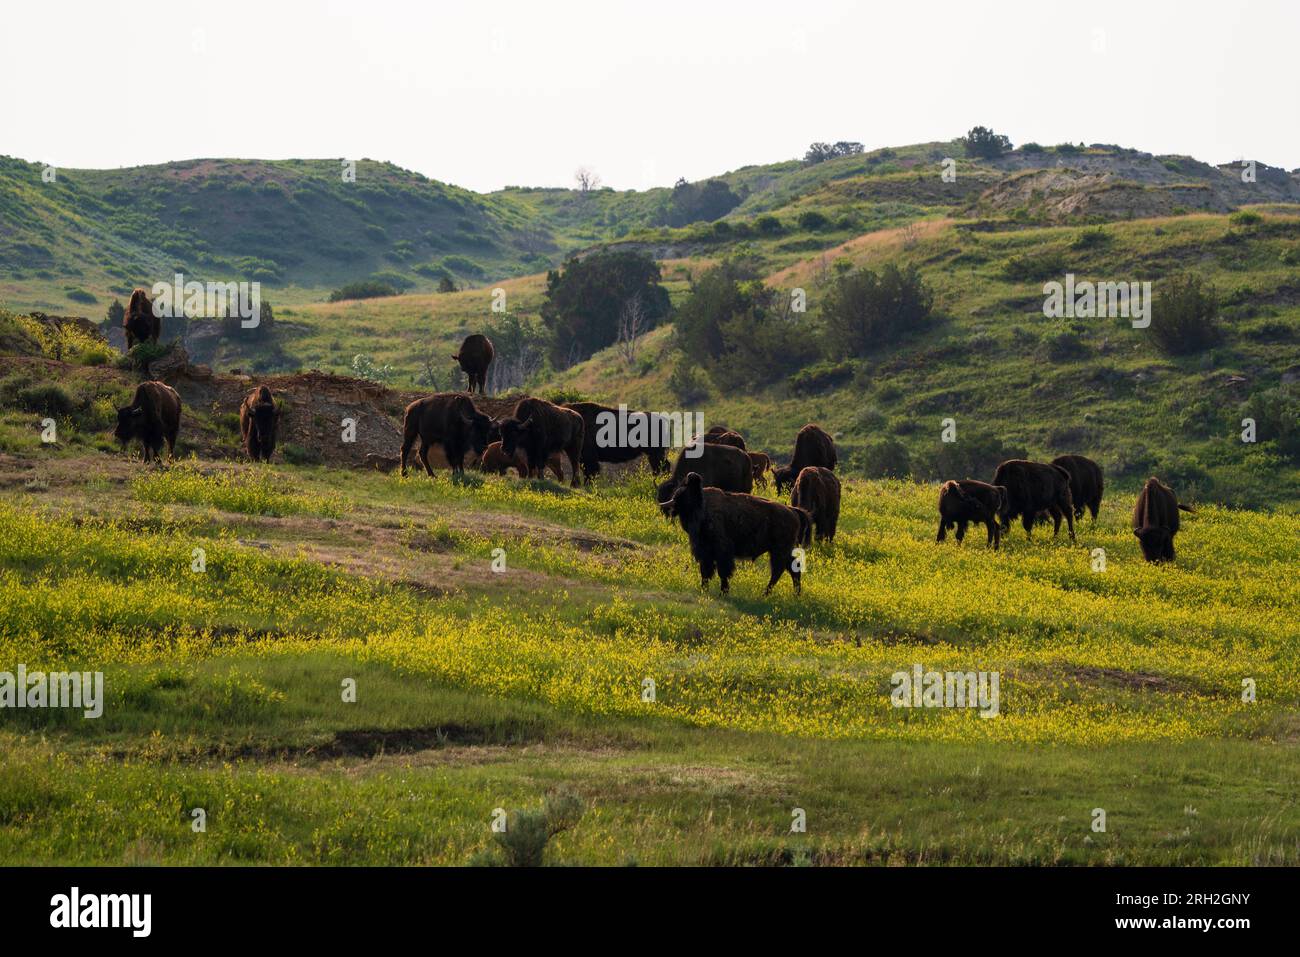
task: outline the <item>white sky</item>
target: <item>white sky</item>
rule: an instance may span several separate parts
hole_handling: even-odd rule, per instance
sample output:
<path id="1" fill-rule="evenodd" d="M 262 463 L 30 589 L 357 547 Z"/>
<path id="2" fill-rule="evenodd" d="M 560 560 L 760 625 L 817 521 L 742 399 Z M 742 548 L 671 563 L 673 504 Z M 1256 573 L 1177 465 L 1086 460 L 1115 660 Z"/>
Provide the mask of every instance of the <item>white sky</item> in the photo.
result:
<path id="1" fill-rule="evenodd" d="M 1158 153 L 1183 152 L 1214 163 L 1248 157 L 1289 168 L 1300 166 L 1300 0 L 1053 2 L 765 0 L 598 0 L 435 2 L 376 0 L 187 2 L 183 0 L 5 2 L 0 10 L 4 38 L 0 106 L 0 152 L 66 168 L 125 166 L 199 157 L 384 159 L 441 180 L 483 191 L 511 184 L 569 186 L 579 164 L 594 168 L 607 186 L 643 188 L 798 156 L 811 140 L 859 140 L 869 148 L 951 138 L 980 123 L 1022 142 L 1113 142 Z"/>

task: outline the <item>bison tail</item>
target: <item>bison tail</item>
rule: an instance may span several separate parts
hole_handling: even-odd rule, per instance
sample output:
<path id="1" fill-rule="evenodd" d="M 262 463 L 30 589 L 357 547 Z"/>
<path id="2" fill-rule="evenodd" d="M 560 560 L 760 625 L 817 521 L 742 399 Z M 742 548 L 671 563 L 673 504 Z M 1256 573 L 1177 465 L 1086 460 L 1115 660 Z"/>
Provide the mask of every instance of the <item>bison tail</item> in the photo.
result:
<path id="1" fill-rule="evenodd" d="M 1187 512 L 1191 514 L 1196 514 L 1196 510 L 1188 505 L 1182 503 L 1178 503 L 1177 508 L 1183 511 Z"/>
<path id="2" fill-rule="evenodd" d="M 811 526 L 811 518 L 809 512 L 802 508 L 795 508 L 799 524 L 799 531 L 798 536 L 799 544 L 806 546 L 810 546 L 812 533 Z"/>

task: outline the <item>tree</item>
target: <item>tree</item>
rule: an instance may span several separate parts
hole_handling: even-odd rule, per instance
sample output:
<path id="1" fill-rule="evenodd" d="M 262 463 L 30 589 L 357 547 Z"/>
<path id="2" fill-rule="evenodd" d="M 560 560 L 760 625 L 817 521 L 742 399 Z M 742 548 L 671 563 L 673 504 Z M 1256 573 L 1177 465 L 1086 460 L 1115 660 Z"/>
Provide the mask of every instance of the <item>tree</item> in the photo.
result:
<path id="1" fill-rule="evenodd" d="M 891 262 L 878 274 L 867 268 L 846 271 L 840 274 L 825 295 L 822 309 L 826 354 L 834 356 L 864 356 L 920 327 L 930 315 L 934 295 L 913 265 L 901 270 Z"/>
<path id="2" fill-rule="evenodd" d="M 499 394 L 524 386 L 544 369 L 549 341 L 545 331 L 537 322 L 522 318 L 512 313 L 506 313 L 485 324 L 484 332 L 494 345 L 494 360 L 488 371 L 487 390 L 493 394 Z"/>
<path id="3" fill-rule="evenodd" d="M 437 289 L 438 293 L 451 293 L 457 291 L 457 287 L 453 278 L 449 275 L 443 275 L 439 281 Z"/>
<path id="4" fill-rule="evenodd" d="M 674 187 L 665 212 L 665 224 L 676 227 L 688 225 L 695 222 L 710 222 L 719 219 L 740 204 L 742 198 L 734 192 L 724 180 L 710 180 L 700 184 L 692 184 L 680 178 Z"/>
<path id="5" fill-rule="evenodd" d="M 1200 277 L 1192 274 L 1172 276 L 1162 282 L 1159 294 L 1151 305 L 1150 333 L 1157 347 L 1166 354 L 1175 355 L 1188 354 L 1202 351 L 1219 342 L 1221 337 L 1217 322 L 1219 306 L 1217 290 L 1213 285 L 1204 283 Z"/>
<path id="6" fill-rule="evenodd" d="M 972 157 L 989 159 L 996 158 L 1013 148 L 1009 138 L 1004 135 L 995 133 L 990 129 L 980 126 L 976 126 L 969 131 L 967 135 L 960 140 L 967 156 Z"/>
<path id="7" fill-rule="evenodd" d="M 812 143 L 804 155 L 804 162 L 808 165 L 814 165 L 829 160 L 845 156 L 862 154 L 864 148 L 862 143 L 847 141 L 839 141 L 833 144 L 820 142 Z"/>
<path id="8" fill-rule="evenodd" d="M 109 328 L 121 327 L 125 314 L 125 309 L 123 305 L 116 297 L 108 307 L 106 321 Z"/>
<path id="9" fill-rule="evenodd" d="M 578 184 L 580 194 L 584 198 L 592 191 L 597 189 L 601 183 L 600 177 L 592 170 L 586 167 L 580 167 L 574 172 L 574 177 Z"/>
<path id="10" fill-rule="evenodd" d="M 620 311 L 617 343 L 619 352 L 628 367 L 633 365 L 640 338 L 649 327 L 650 320 L 639 296 L 635 296 L 625 302 Z"/>
<path id="11" fill-rule="evenodd" d="M 548 271 L 546 298 L 541 310 L 541 318 L 551 335 L 550 357 L 555 368 L 565 368 L 616 342 L 618 338 L 620 313 L 629 300 L 638 298 L 643 309 L 648 330 L 668 316 L 670 309 L 668 293 L 661 284 L 659 265 L 646 254 L 630 251 L 596 253 L 583 259 L 571 258 L 562 269 Z"/>

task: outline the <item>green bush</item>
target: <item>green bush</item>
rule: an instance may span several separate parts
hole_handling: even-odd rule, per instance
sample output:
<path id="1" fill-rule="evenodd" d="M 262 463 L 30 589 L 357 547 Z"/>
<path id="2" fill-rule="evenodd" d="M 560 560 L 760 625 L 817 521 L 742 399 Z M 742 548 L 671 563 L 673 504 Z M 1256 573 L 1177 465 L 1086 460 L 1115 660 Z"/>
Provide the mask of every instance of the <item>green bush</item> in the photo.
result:
<path id="1" fill-rule="evenodd" d="M 839 274 L 827 293 L 821 309 L 825 331 L 824 349 L 828 355 L 864 356 L 922 328 L 929 319 L 933 303 L 933 294 L 914 265 L 903 269 L 890 262 L 878 274 L 865 267 Z"/>
<path id="2" fill-rule="evenodd" d="M 906 478 L 911 475 L 912 467 L 910 457 L 906 447 L 900 440 L 891 435 L 868 442 L 859 454 L 859 461 L 850 463 L 870 478 Z"/>
<path id="3" fill-rule="evenodd" d="M 41 383 L 19 389 L 16 397 L 18 405 L 24 410 L 39 414 L 59 417 L 68 416 L 77 408 L 77 403 L 62 386 L 56 383 Z"/>
<path id="4" fill-rule="evenodd" d="M 1184 355 L 1203 351 L 1218 343 L 1222 339 L 1218 325 L 1219 300 L 1217 290 L 1198 276 L 1190 274 L 1174 275 L 1162 282 L 1152 304 L 1150 334 L 1158 349 L 1169 355 Z"/>
<path id="5" fill-rule="evenodd" d="M 1002 273 L 1007 280 L 1018 282 L 1031 281 L 1041 281 L 1064 275 L 1067 269 L 1064 253 L 1058 250 L 1046 250 L 1044 251 L 1032 251 L 1013 256 L 1003 264 Z"/>
<path id="6" fill-rule="evenodd" d="M 855 370 L 855 365 L 850 359 L 836 362 L 824 361 L 808 366 L 791 375 L 788 380 L 792 391 L 796 394 L 804 395 L 827 390 L 851 378 Z"/>
<path id="7" fill-rule="evenodd" d="M 328 299 L 329 303 L 350 300 L 359 300 L 392 296 L 398 295 L 398 291 L 391 284 L 370 280 L 350 283 L 331 292 Z"/>

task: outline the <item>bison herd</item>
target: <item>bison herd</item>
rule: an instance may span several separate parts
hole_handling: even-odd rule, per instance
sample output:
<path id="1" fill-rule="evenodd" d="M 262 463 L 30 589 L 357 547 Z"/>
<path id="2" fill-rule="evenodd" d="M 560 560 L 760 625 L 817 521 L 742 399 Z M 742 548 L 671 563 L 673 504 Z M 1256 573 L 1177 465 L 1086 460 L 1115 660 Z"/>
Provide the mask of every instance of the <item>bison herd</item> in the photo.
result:
<path id="1" fill-rule="evenodd" d="M 562 483 L 564 459 L 569 463 L 572 487 L 599 474 L 603 463 L 628 463 L 644 455 L 653 474 L 670 473 L 657 487 L 658 508 L 685 531 L 705 588 L 716 573 L 726 594 L 737 560 L 769 556 L 771 572 L 765 595 L 788 570 L 796 593 L 800 593 L 804 546 L 834 540 L 841 503 L 841 484 L 835 472 L 838 460 L 834 439 L 815 423 L 798 431 L 789 465 L 776 468 L 767 453 L 749 451 L 740 433 L 717 425 L 682 450 L 670 470 L 668 431 L 653 413 L 629 412 L 593 402 L 554 403 L 535 397 L 522 398 L 508 415 L 495 420 L 475 406 L 473 392 L 483 393 L 494 347 L 484 335 L 470 335 L 455 356 L 469 379 L 469 393 L 438 393 L 412 402 L 405 408 L 400 457 L 401 474 L 406 476 L 409 456 L 418 438 L 417 460 L 431 476 L 431 446 L 441 446 L 454 473 L 463 473 L 466 456 L 472 453 L 480 470 L 502 474 L 513 468 L 524 478 L 542 478 L 547 468 Z M 990 483 L 971 479 L 945 481 L 939 489 L 938 543 L 955 527 L 959 545 L 971 523 L 985 525 L 988 544 L 996 550 L 1014 518 L 1019 518 L 1029 538 L 1036 521 L 1052 519 L 1056 536 L 1063 520 L 1075 541 L 1074 522 L 1087 511 L 1096 521 L 1104 486 L 1101 466 L 1084 456 L 1070 454 L 1045 463 L 1016 459 L 998 465 Z M 173 456 L 182 411 L 179 394 L 161 381 L 141 382 L 128 406 L 119 409 L 115 436 L 123 445 L 139 439 L 146 463 L 159 457 L 164 441 Z M 1191 512 L 1168 486 L 1151 477 L 1139 493 L 1131 524 L 1146 561 L 1172 561 L 1180 510 Z M 280 409 L 268 386 L 260 385 L 244 398 L 238 411 L 243 447 L 248 458 L 268 462 L 276 446 Z M 157 322 L 144 295 L 133 296 L 123 321 L 129 342 L 157 340 Z M 765 487 L 771 471 L 778 495 L 790 490 L 789 505 L 752 494 L 755 487 Z M 611 441 L 600 425 L 619 416 L 633 439 Z"/>

